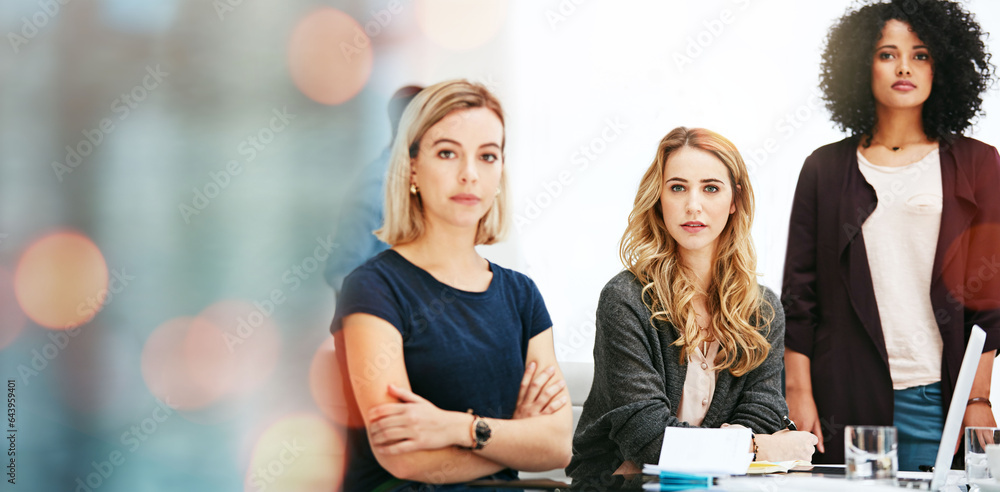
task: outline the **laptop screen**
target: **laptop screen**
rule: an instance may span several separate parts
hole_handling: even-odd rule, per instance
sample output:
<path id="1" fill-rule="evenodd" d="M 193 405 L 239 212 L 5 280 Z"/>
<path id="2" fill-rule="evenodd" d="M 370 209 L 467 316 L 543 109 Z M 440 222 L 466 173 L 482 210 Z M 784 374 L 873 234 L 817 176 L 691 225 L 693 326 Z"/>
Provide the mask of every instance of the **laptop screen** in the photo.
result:
<path id="1" fill-rule="evenodd" d="M 941 489 L 945 484 L 954 454 L 955 445 L 958 441 L 965 410 L 985 342 L 986 334 L 979 326 L 974 325 L 972 331 L 962 363 L 948 411 L 940 442 L 930 489 L 937 490 Z"/>

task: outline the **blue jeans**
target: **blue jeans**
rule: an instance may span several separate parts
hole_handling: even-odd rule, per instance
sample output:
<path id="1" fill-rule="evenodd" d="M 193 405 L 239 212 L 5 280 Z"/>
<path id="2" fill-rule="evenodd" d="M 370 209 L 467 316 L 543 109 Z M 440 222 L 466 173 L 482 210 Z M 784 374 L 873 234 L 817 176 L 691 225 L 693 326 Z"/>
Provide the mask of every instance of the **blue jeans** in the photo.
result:
<path id="1" fill-rule="evenodd" d="M 938 382 L 923 386 L 918 386 L 894 391 L 894 424 L 897 429 L 899 470 L 916 471 L 920 465 L 934 466 L 944 426 L 941 384 Z"/>

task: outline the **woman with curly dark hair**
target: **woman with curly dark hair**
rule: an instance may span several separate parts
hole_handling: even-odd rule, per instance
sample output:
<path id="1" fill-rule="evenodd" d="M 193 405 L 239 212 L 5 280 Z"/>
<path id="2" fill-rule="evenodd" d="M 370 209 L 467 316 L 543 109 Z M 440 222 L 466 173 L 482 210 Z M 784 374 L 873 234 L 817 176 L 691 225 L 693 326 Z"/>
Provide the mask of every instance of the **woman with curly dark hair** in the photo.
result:
<path id="1" fill-rule="evenodd" d="M 782 295 L 786 316 L 786 397 L 792 419 L 821 439 L 814 462 L 843 462 L 843 431 L 845 424 L 894 425 L 899 429 L 899 469 L 910 470 L 934 462 L 945 416 L 970 330 L 977 323 L 989 334 L 963 420 L 965 426 L 996 426 L 989 402 L 991 372 L 1000 337 L 1000 157 L 994 147 L 961 135 L 981 112 L 981 95 L 995 77 L 983 40 L 985 35 L 972 15 L 955 2 L 934 0 L 898 0 L 866 5 L 845 14 L 829 32 L 821 70 L 821 85 L 833 120 L 851 137 L 818 149 L 806 159 L 799 178 L 792 209 Z"/>

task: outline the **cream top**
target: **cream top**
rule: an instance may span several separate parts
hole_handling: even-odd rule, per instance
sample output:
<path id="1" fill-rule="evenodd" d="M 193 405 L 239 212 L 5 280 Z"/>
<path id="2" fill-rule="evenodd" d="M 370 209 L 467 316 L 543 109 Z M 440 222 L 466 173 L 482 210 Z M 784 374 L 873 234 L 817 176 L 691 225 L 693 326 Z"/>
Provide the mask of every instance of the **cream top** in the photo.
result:
<path id="1" fill-rule="evenodd" d="M 682 421 L 686 421 L 693 426 L 700 426 L 706 415 L 714 394 L 717 372 L 713 364 L 721 346 L 718 341 L 713 341 L 708 344 L 708 354 L 702 353 L 701 343 L 688 359 L 686 377 L 683 388 L 681 401 L 678 407 L 677 418 Z"/>
<path id="2" fill-rule="evenodd" d="M 943 198 L 939 151 L 935 149 L 919 161 L 898 168 L 873 165 L 858 152 L 859 169 L 875 190 L 878 198 L 877 207 L 861 227 L 888 357 L 893 389 L 900 389 L 940 382 L 943 344 L 931 303 L 930 286 L 940 226 Z"/>

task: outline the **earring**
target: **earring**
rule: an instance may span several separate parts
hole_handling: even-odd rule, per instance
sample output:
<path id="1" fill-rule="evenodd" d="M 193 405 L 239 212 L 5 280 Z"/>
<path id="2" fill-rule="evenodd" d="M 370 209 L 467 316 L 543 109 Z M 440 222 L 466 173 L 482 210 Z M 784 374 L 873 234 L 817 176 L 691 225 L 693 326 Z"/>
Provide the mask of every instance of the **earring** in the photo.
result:
<path id="1" fill-rule="evenodd" d="M 409 190 L 411 195 L 416 195 L 418 192 L 419 191 L 417 187 L 414 183 L 411 183 L 410 188 Z"/>
<path id="2" fill-rule="evenodd" d="M 501 189 L 498 187 L 496 191 L 495 196 L 499 196 L 501 193 Z"/>

